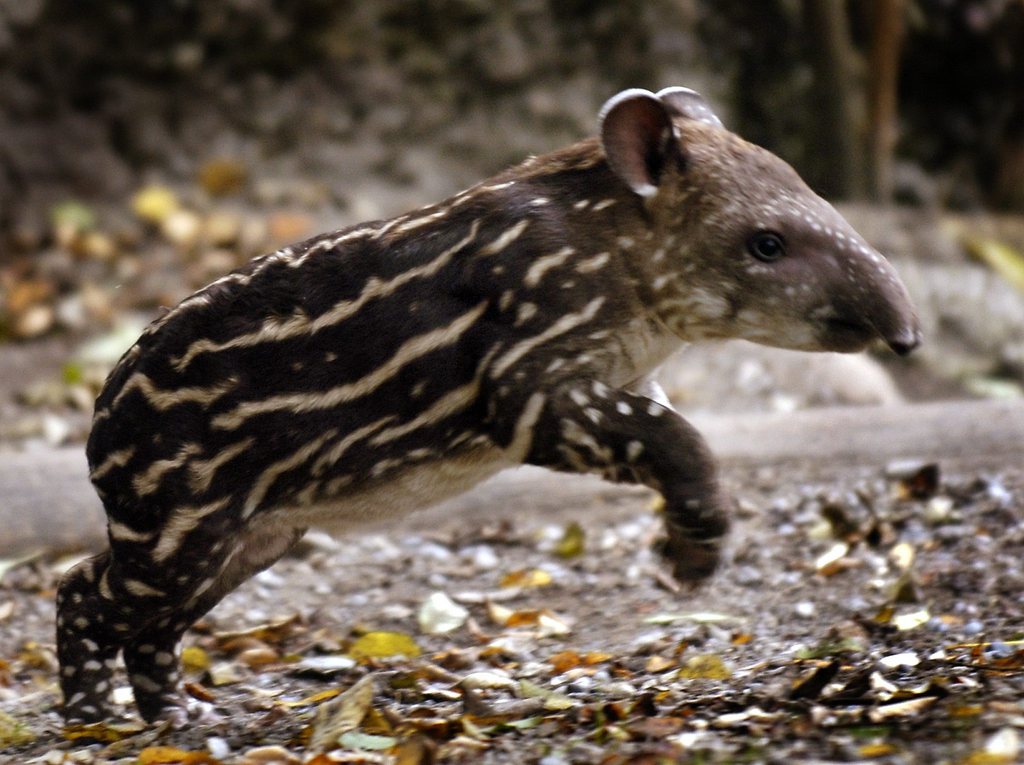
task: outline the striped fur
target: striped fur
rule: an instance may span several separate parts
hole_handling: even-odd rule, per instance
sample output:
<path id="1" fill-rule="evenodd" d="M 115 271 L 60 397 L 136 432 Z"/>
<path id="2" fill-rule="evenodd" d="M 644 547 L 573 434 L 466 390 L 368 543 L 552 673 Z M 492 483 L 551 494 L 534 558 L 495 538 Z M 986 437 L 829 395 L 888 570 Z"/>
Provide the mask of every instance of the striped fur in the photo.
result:
<path id="1" fill-rule="evenodd" d="M 58 594 L 58 641 L 67 718 L 89 720 L 106 716 L 111 660 L 122 650 L 140 711 L 147 719 L 180 714 L 175 654 L 181 633 L 231 589 L 278 558 L 311 525 L 340 529 L 363 520 L 393 517 L 465 490 L 498 470 L 524 462 L 651 485 L 666 497 L 669 558 L 679 579 L 703 579 L 716 564 L 729 501 L 719 490 L 714 463 L 699 435 L 643 385 L 649 374 L 685 340 L 739 336 L 797 348 L 851 350 L 864 344 L 868 327 L 895 345 L 916 331 L 909 306 L 892 270 L 779 160 L 685 109 L 694 99 L 628 90 L 605 109 L 602 137 L 525 163 L 440 203 L 390 220 L 366 223 L 284 248 L 214 282 L 156 320 L 115 367 L 99 397 L 87 450 L 91 476 L 110 517 L 110 550 L 67 574 Z M 750 258 L 743 246 L 752 231 L 783 228 L 801 256 L 775 270 Z"/>

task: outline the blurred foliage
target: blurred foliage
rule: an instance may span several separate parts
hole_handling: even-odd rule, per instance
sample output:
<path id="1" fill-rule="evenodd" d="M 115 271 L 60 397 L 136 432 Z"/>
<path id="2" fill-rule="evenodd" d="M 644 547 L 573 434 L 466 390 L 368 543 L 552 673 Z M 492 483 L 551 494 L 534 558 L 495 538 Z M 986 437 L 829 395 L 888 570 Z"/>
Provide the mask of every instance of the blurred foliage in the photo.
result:
<path id="1" fill-rule="evenodd" d="M 832 101 L 865 92 L 873 10 L 885 1 L 901 5 L 905 35 L 899 77 L 900 128 L 895 185 L 905 200 L 1024 209 L 1024 4 L 1013 0 L 767 0 L 753 4 L 742 0 L 518 0 L 497 5 L 477 0 L 183 0 L 165 4 L 117 0 L 86 4 L 65 0 L 0 0 L 0 237 L 16 228 L 29 245 L 53 206 L 69 198 L 93 202 L 118 201 L 149 181 L 190 181 L 212 161 L 223 160 L 220 169 L 246 166 L 255 176 L 311 179 L 323 184 L 322 202 L 342 211 L 353 205 L 352 190 L 366 181 L 409 187 L 420 202 L 456 188 L 513 161 L 593 132 L 595 109 L 620 87 L 688 84 L 708 93 L 739 132 L 787 157 L 818 188 L 840 196 L 856 186 L 836 182 L 836 175 L 857 172 L 847 140 L 839 140 L 835 125 L 863 137 L 866 115 L 826 109 Z M 244 179 L 210 174 L 202 185 L 212 194 L 234 193 Z M 825 45 L 820 26 L 827 27 L 840 35 Z M 258 206 L 287 192 L 265 190 Z M 389 210 L 407 205 L 404 199 L 379 205 Z M 372 204 L 354 217 L 379 213 Z M 309 198 L 292 200 L 307 209 Z"/>

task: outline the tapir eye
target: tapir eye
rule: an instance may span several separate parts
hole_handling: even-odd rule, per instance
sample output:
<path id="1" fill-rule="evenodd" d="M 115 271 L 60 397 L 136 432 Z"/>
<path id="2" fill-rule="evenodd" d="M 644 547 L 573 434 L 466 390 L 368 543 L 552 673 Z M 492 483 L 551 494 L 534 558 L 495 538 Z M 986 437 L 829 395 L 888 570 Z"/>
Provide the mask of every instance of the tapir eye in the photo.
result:
<path id="1" fill-rule="evenodd" d="M 774 262 L 785 255 L 785 246 L 780 236 L 772 232 L 762 231 L 755 234 L 748 240 L 747 247 L 749 253 L 757 259 L 763 262 Z"/>

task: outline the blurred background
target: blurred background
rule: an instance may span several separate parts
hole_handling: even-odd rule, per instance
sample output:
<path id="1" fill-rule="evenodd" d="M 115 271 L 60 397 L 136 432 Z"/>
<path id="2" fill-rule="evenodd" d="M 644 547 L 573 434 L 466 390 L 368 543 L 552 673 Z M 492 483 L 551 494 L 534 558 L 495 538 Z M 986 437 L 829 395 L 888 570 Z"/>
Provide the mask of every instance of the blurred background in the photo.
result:
<path id="1" fill-rule="evenodd" d="M 822 404 L 863 404 L 952 397 L 1021 397 L 1024 384 L 1024 0 L 645 0 L 358 0 L 101 0 L 0 0 L 0 443 L 80 442 L 104 373 L 158 311 L 254 256 L 309 235 L 434 202 L 514 162 L 594 134 L 599 106 L 621 88 L 685 85 L 705 93 L 729 128 L 781 155 L 897 265 L 921 309 L 928 344 L 911 359 L 795 355 L 741 344 L 694 349 L 666 371 L 666 382 L 678 405 L 691 410 L 790 409 Z"/>

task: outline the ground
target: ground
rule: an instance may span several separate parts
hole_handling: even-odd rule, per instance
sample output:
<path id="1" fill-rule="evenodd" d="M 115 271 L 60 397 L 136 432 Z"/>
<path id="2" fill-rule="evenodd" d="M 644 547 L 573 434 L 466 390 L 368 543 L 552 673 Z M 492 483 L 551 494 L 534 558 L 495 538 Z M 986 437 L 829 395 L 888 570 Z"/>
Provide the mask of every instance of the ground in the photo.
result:
<path id="1" fill-rule="evenodd" d="M 336 752 L 315 762 L 651 763 L 660 762 L 928 762 L 1008 763 L 1018 761 L 1024 699 L 1024 472 L 1019 465 L 793 465 L 729 470 L 725 476 L 741 504 L 728 562 L 711 582 L 695 592 L 678 590 L 651 551 L 659 526 L 654 495 L 598 485 L 588 501 L 560 507 L 557 492 L 524 497 L 523 507 L 481 507 L 462 518 L 413 518 L 407 527 L 339 539 L 314 537 L 297 553 L 239 589 L 186 636 L 189 692 L 211 703 L 221 720 L 174 731 L 129 724 L 78 732 L 110 740 L 90 744 L 61 735 L 53 651 L 53 589 L 66 560 L 37 559 L 7 571 L 0 594 L 0 676 L 6 761 L 74 762 L 301 762 L 318 750 Z M 421 618 L 422 605 L 433 595 L 441 611 Z M 434 626 L 454 626 L 448 633 L 428 634 Z"/>

